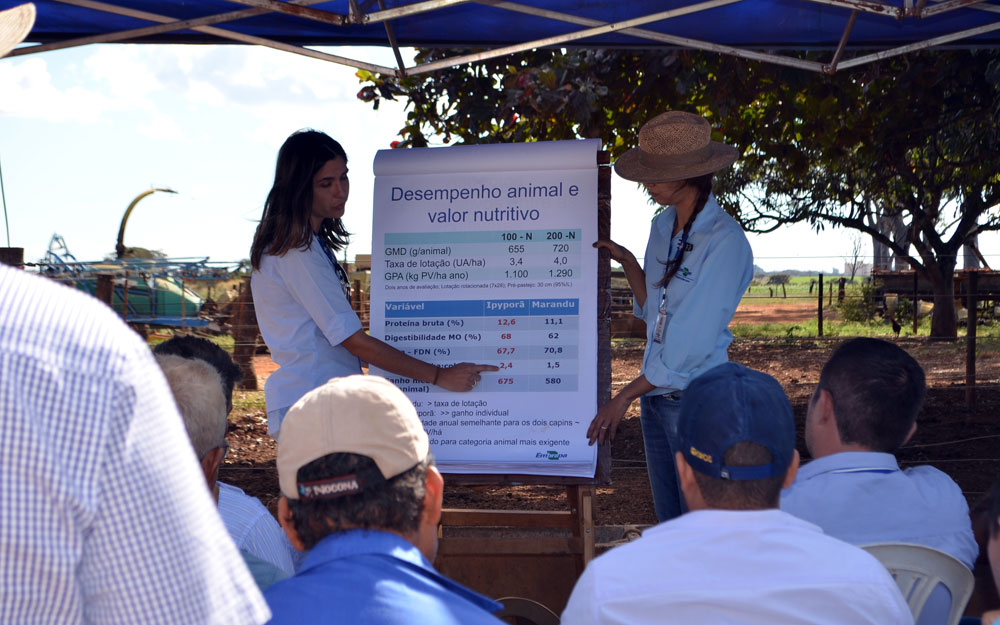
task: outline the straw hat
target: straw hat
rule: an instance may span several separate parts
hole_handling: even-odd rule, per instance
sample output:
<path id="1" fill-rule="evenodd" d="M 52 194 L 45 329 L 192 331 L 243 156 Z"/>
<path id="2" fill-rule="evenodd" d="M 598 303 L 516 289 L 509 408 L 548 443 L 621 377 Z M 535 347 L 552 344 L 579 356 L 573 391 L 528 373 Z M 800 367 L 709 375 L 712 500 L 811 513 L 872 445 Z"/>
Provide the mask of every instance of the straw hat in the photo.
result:
<path id="1" fill-rule="evenodd" d="M 34 4 L 28 3 L 0 12 L 0 57 L 4 56 L 26 37 L 31 29 L 35 19 L 36 12 Z"/>
<path id="2" fill-rule="evenodd" d="M 738 157 L 737 148 L 711 140 L 711 127 L 707 120 L 696 114 L 678 111 L 668 111 L 657 116 L 643 125 L 639 132 L 639 146 L 628 151 L 615 162 L 615 171 L 625 179 L 641 182 L 666 182 L 687 179 L 719 170 L 732 165 Z"/>

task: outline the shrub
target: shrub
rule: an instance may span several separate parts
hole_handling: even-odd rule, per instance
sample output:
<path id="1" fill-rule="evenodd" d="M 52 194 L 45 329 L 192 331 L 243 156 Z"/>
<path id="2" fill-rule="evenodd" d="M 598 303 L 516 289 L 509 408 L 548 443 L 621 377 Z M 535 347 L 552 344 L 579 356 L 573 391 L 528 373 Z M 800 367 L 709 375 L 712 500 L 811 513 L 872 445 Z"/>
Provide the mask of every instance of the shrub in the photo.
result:
<path id="1" fill-rule="evenodd" d="M 875 301 L 878 290 L 878 286 L 870 281 L 859 284 L 855 284 L 848 287 L 844 300 L 836 305 L 842 320 L 848 322 L 868 323 L 874 320 L 879 311 L 880 307 Z"/>

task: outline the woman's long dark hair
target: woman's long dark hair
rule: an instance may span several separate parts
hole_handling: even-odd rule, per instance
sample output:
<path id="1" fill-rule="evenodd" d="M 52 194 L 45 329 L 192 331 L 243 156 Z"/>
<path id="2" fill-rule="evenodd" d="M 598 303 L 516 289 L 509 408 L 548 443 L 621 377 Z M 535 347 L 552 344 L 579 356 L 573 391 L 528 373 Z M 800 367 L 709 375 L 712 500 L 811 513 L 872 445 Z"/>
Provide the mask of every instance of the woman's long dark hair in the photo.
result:
<path id="1" fill-rule="evenodd" d="M 695 207 L 683 227 L 684 239 L 686 240 L 694 221 L 705 205 L 711 193 L 714 173 L 709 173 L 694 178 L 686 179 L 685 183 L 696 188 L 697 192 Z M 660 281 L 654 285 L 659 288 L 666 286 L 678 271 L 681 266 L 687 250 L 682 248 L 680 252 L 674 259 L 660 260 L 664 265 L 664 273 Z"/>
<path id="2" fill-rule="evenodd" d="M 263 213 L 252 243 L 250 258 L 253 269 L 258 270 L 263 254 L 282 256 L 291 248 L 308 249 L 312 233 L 310 222 L 313 200 L 313 177 L 329 161 L 339 157 L 347 162 L 346 152 L 339 143 L 324 133 L 313 130 L 300 130 L 290 136 L 281 147 L 278 154 L 274 182 L 265 202 Z M 346 230 L 341 219 L 324 219 L 317 234 L 333 251 L 338 251 L 349 243 L 349 234 Z"/>

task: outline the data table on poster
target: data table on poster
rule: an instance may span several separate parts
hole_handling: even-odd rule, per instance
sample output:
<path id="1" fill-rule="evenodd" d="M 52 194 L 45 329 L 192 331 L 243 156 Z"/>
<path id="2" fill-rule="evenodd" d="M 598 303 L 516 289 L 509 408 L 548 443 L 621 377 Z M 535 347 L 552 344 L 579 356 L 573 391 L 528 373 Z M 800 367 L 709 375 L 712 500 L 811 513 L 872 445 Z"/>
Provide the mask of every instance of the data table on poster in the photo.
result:
<path id="1" fill-rule="evenodd" d="M 581 231 L 577 229 L 558 230 L 520 230 L 414 233 L 390 233 L 385 235 L 385 283 L 389 285 L 400 283 L 426 283 L 463 281 L 477 283 L 488 282 L 499 283 L 511 280 L 547 281 L 560 283 L 552 286 L 571 286 L 570 281 L 580 276 Z"/>
<path id="2" fill-rule="evenodd" d="M 385 302 L 385 341 L 406 352 L 429 361 L 494 362 L 500 369 L 498 376 L 486 376 L 474 392 L 505 391 L 562 392 L 578 390 L 579 352 L 579 299 L 507 299 Z"/>

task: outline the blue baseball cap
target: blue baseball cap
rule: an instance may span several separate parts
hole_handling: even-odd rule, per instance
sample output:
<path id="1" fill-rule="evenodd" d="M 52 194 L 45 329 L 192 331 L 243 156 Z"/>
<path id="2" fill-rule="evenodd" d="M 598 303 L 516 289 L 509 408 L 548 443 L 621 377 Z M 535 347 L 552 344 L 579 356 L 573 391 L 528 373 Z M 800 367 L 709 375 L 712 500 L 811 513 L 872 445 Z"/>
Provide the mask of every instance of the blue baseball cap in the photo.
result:
<path id="1" fill-rule="evenodd" d="M 683 393 L 680 409 L 678 432 L 682 452 L 692 468 L 711 477 L 732 480 L 754 480 L 783 475 L 792 461 L 795 449 L 795 432 L 793 412 L 789 400 L 779 383 L 771 376 L 736 363 L 725 363 L 711 369 L 692 381 Z M 723 464 L 724 455 L 734 444 L 745 441 L 754 442 L 768 448 L 773 460 L 768 465 L 731 467 Z"/>

